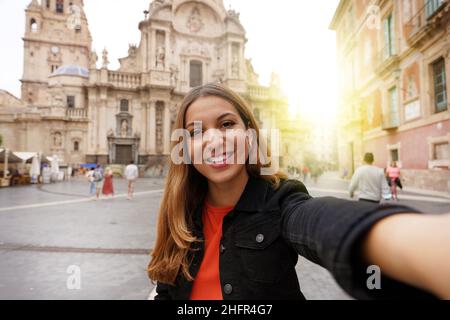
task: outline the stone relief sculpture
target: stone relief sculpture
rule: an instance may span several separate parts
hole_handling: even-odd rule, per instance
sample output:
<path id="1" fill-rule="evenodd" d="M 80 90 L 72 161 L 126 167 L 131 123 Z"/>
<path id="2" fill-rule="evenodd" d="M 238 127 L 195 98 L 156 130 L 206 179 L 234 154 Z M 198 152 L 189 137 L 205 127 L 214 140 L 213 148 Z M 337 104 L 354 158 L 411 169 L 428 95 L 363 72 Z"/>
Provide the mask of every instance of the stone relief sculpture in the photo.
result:
<path id="1" fill-rule="evenodd" d="M 175 65 L 171 65 L 170 69 L 171 77 L 170 75 L 171 85 L 175 87 L 176 87 L 178 83 L 178 67 Z"/>
<path id="2" fill-rule="evenodd" d="M 127 137 L 128 135 L 128 121 L 124 119 L 123 121 L 122 119 L 121 126 L 121 137 Z"/>
<path id="3" fill-rule="evenodd" d="M 156 56 L 156 68 L 159 69 L 164 69 L 165 65 L 165 47 L 161 46 L 160 45 L 157 49 Z"/>
<path id="4" fill-rule="evenodd" d="M 60 132 L 55 132 L 53 136 L 53 146 L 56 147 L 62 147 L 62 136 Z"/>
<path id="5" fill-rule="evenodd" d="M 203 28 L 204 24 L 201 18 L 200 12 L 198 8 L 196 7 L 194 7 L 191 12 L 191 15 L 190 15 L 186 24 L 187 27 L 191 32 L 196 33 L 200 31 Z"/>
<path id="6" fill-rule="evenodd" d="M 232 66 L 232 73 L 233 77 L 238 77 L 239 75 L 239 60 L 237 56 L 235 56 L 233 57 Z"/>

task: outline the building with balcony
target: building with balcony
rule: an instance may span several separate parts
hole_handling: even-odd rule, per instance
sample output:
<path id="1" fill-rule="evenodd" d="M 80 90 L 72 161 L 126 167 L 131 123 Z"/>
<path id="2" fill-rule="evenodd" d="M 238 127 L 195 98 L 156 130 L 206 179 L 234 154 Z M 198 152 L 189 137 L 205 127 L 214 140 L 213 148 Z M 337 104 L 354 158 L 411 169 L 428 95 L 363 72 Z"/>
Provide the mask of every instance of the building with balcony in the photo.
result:
<path id="1" fill-rule="evenodd" d="M 401 167 L 405 185 L 412 188 L 423 188 L 441 191 L 448 191 L 450 178 L 450 123 L 448 93 L 450 89 L 449 67 L 450 63 L 450 2 L 441 0 L 341 0 L 329 28 L 336 30 L 340 79 L 339 120 L 339 164 L 342 171 L 346 169 L 351 172 L 362 163 L 362 157 L 365 152 L 374 152 L 377 166 L 385 167 L 392 161 L 397 161 Z"/>
<path id="2" fill-rule="evenodd" d="M 232 10 L 226 10 L 222 0 L 153 0 L 139 25 L 141 36 L 140 45 L 129 45 L 128 55 L 120 60 L 119 70 L 109 70 L 108 53 L 106 49 L 98 56 L 91 46 L 92 40 L 82 0 L 32 0 L 26 10 L 26 29 L 24 37 L 24 68 L 20 104 L 13 109 L 7 106 L 13 99 L 1 106 L 0 132 L 7 147 L 16 150 L 26 150 L 59 156 L 63 163 L 75 166 L 82 163 L 125 164 L 132 160 L 145 167 L 158 166 L 170 153 L 170 137 L 176 114 L 184 95 L 193 87 L 211 82 L 221 82 L 229 86 L 247 99 L 262 123 L 276 127 L 276 120 L 269 124 L 269 120 L 278 114 L 287 114 L 288 106 L 286 98 L 276 86 L 264 87 L 259 84 L 250 62 L 245 57 L 246 32 L 240 22 L 238 13 Z"/>

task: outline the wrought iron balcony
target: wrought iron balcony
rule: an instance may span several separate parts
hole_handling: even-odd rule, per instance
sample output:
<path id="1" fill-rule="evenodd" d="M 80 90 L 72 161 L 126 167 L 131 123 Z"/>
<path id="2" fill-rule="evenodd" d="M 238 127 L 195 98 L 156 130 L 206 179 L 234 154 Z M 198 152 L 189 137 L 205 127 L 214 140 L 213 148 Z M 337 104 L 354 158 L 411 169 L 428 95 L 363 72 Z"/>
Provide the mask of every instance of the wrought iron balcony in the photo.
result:
<path id="1" fill-rule="evenodd" d="M 406 39 L 411 46 L 415 46 L 421 43 L 431 31 L 437 27 L 442 13 L 447 14 L 450 9 L 450 5 L 448 0 L 427 0 L 424 5 L 408 22 L 405 26 L 406 35 Z"/>

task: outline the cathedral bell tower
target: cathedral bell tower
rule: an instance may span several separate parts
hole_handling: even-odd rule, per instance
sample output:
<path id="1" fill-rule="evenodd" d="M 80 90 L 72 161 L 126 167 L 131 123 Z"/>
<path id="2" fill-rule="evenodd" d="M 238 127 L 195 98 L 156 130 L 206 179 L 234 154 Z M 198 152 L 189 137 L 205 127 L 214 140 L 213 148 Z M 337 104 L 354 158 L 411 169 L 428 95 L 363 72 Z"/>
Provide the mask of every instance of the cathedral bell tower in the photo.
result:
<path id="1" fill-rule="evenodd" d="M 59 68 L 65 66 L 76 66 L 89 69 L 89 62 L 92 40 L 84 10 L 83 0 L 40 0 L 42 1 L 32 0 L 26 9 L 26 22 L 24 39 L 24 64 L 22 80 L 22 99 L 29 105 L 48 105 L 47 93 L 49 77 Z"/>

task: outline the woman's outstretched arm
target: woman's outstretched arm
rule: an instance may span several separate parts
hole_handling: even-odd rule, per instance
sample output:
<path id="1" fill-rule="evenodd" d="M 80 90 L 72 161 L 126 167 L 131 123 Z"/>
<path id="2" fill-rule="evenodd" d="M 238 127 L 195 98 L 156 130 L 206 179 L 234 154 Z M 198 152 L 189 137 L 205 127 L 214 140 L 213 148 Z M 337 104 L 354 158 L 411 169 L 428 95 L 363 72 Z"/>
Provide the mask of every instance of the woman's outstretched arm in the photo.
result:
<path id="1" fill-rule="evenodd" d="M 439 297 L 445 299 L 450 299 L 450 215 L 431 215 L 401 214 L 384 218 L 372 227 L 363 241 L 362 248 L 362 254 L 369 265 L 377 265 L 385 275 L 416 287 L 432 292 Z"/>

